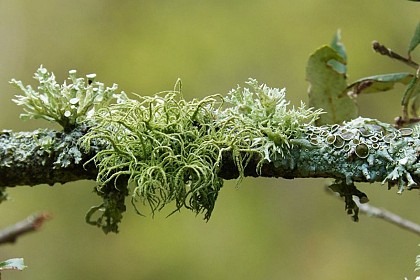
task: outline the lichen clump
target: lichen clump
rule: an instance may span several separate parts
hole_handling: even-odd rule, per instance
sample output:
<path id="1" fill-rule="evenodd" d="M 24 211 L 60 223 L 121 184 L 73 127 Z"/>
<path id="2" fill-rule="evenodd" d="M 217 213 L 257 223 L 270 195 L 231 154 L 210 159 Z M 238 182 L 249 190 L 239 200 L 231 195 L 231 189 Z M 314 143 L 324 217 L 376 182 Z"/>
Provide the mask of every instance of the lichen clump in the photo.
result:
<path id="1" fill-rule="evenodd" d="M 70 83 L 56 84 L 55 76 L 41 66 L 34 76 L 40 83 L 36 91 L 29 86 L 25 87 L 20 81 L 12 80 L 12 83 L 23 91 L 24 95 L 17 96 L 15 103 L 24 106 L 23 118 L 40 118 L 57 122 L 67 131 L 79 126 L 87 127 L 87 133 L 80 139 L 79 146 L 87 152 L 91 152 L 91 148 L 95 147 L 96 154 L 87 164 L 92 162 L 98 167 L 97 192 L 104 200 L 104 204 L 92 208 L 87 218 L 90 223 L 102 226 L 105 231 L 117 231 L 115 225 L 121 220 L 121 212 L 125 211 L 124 196 L 130 193 L 136 209 L 138 201 L 149 205 L 152 213 L 173 202 L 177 211 L 185 207 L 196 213 L 203 213 L 206 220 L 210 218 L 219 192 L 223 185 L 223 180 L 218 176 L 223 160 L 223 156 L 230 153 L 238 169 L 240 179 L 244 174 L 244 169 L 252 156 L 256 154 L 260 160 L 259 166 L 266 161 L 285 156 L 293 145 L 291 139 L 299 138 L 307 125 L 312 124 L 322 111 L 307 109 L 303 104 L 298 108 L 288 109 L 284 89 L 271 88 L 252 79 L 247 82 L 248 88 L 238 87 L 229 92 L 226 97 L 215 95 L 189 101 L 185 100 L 182 95 L 180 81 L 176 84 L 175 89 L 152 96 L 136 96 L 133 100 L 124 93 L 116 94 L 117 85 L 105 88 L 103 84 L 95 81 L 95 75 L 88 75 L 85 79 L 76 77 L 76 71 L 69 71 Z M 91 222 L 91 217 L 97 210 L 105 213 L 95 222 Z"/>
<path id="2" fill-rule="evenodd" d="M 359 117 L 342 125 L 326 125 L 319 127 L 308 126 L 306 130 L 306 140 L 312 145 L 318 149 L 323 149 L 326 155 L 332 154 L 339 155 L 347 161 L 352 162 L 358 159 L 360 163 L 351 168 L 348 164 L 345 171 L 336 171 L 345 174 L 345 180 L 348 185 L 352 185 L 356 173 L 361 173 L 363 181 L 373 182 L 380 181 L 384 184 L 388 183 L 389 188 L 396 186 L 398 187 L 398 193 L 402 193 L 406 189 L 417 188 L 418 184 L 412 176 L 418 174 L 418 147 L 420 143 L 419 135 L 420 125 L 398 129 L 389 124 L 383 123 L 377 120 Z"/>
<path id="3" fill-rule="evenodd" d="M 22 91 L 24 95 L 18 95 L 13 101 L 19 105 L 23 106 L 25 113 L 20 114 L 22 119 L 36 119 L 40 118 L 50 121 L 56 122 L 62 126 L 65 131 L 69 131 L 92 116 L 97 108 L 108 104 L 115 96 L 117 85 L 115 84 L 111 87 L 105 87 L 103 83 L 95 81 L 96 75 L 92 74 L 87 75 L 86 78 L 78 78 L 76 70 L 69 70 L 69 79 L 70 83 L 65 82 L 61 85 L 56 82 L 55 75 L 51 73 L 45 68 L 41 66 L 36 72 L 34 78 L 40 83 L 36 90 L 29 85 L 25 87 L 22 82 L 12 79 L 10 82 Z"/>
<path id="4" fill-rule="evenodd" d="M 129 182 L 134 184 L 133 197 L 133 202 L 138 199 L 149 204 L 153 212 L 160 209 L 170 202 L 175 201 L 177 210 L 184 206 L 197 213 L 205 211 L 205 218 L 209 218 L 219 191 L 222 186 L 222 180 L 217 175 L 223 148 L 218 141 L 221 137 L 214 126 L 210 125 L 213 121 L 214 113 L 219 102 L 215 96 L 188 102 L 177 97 L 176 91 L 167 93 L 162 96 L 157 95 L 153 97 L 138 97 L 138 100 L 128 99 L 123 102 L 99 110 L 93 117 L 95 124 L 83 139 L 83 144 L 88 146 L 93 141 L 97 141 L 103 144 L 106 148 L 98 152 L 94 160 L 99 169 L 97 180 L 100 185 L 106 185 L 121 176 L 127 176 Z"/>
<path id="5" fill-rule="evenodd" d="M 83 143 L 87 149 L 94 140 L 106 146 L 93 159 L 99 168 L 98 181 L 100 185 L 105 185 L 125 175 L 130 183 L 134 183 L 133 202 L 139 199 L 150 206 L 153 213 L 174 200 L 178 211 L 183 206 L 197 213 L 204 212 L 205 219 L 209 219 L 219 191 L 224 181 L 217 175 L 221 165 L 223 153 L 231 152 L 241 176 L 251 154 L 256 153 L 261 156 L 261 161 L 268 160 L 273 153 L 284 154 L 290 146 L 288 138 L 297 137 L 304 123 L 312 123 L 321 112 L 303 108 L 287 110 L 284 90 L 270 88 L 265 85 L 259 85 L 255 79 L 248 82 L 252 89 L 233 89 L 225 99 L 220 96 L 210 96 L 200 100 L 195 99 L 190 101 L 183 99 L 180 89 L 153 96 L 140 96 L 136 99 L 128 99 L 99 110 L 94 114 L 92 120 L 95 124 L 83 138 Z"/>
<path id="6" fill-rule="evenodd" d="M 306 108 L 302 101 L 299 108 L 288 108 L 289 103 L 285 98 L 285 89 L 271 88 L 264 84 L 260 84 L 255 79 L 251 79 L 246 83 L 251 88 L 242 88 L 239 86 L 228 93 L 226 100 L 230 106 L 224 110 L 219 114 L 219 118 L 222 122 L 226 119 L 233 121 L 232 127 L 239 131 L 246 129 L 249 134 L 249 148 L 259 153 L 263 154 L 265 160 L 270 161 L 279 156 L 282 157 L 289 151 L 293 144 L 290 140 L 300 138 L 305 131 L 305 126 L 312 125 L 322 112 L 320 109 L 314 110 L 311 108 Z"/>

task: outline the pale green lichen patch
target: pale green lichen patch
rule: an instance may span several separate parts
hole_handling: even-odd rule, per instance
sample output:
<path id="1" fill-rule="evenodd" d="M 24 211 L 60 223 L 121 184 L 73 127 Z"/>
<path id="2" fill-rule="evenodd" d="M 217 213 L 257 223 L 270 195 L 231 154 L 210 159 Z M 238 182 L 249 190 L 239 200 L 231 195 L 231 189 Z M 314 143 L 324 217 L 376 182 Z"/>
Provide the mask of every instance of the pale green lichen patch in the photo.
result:
<path id="1" fill-rule="evenodd" d="M 306 126 L 312 125 L 322 112 L 321 110 L 313 110 L 310 108 L 306 108 L 302 101 L 300 108 L 288 108 L 289 103 L 285 98 L 285 89 L 271 88 L 264 84 L 260 84 L 254 79 L 250 79 L 246 84 L 251 88 L 244 88 L 238 87 L 229 92 L 226 101 L 232 106 L 221 112 L 219 119 L 234 120 L 233 126 L 241 130 L 245 129 L 249 131 L 250 147 L 264 154 L 264 158 L 268 161 L 273 160 L 273 155 L 279 155 L 283 156 L 289 151 L 293 144 L 292 139 L 299 139 Z"/>
<path id="2" fill-rule="evenodd" d="M 90 117 L 99 108 L 109 103 L 114 96 L 118 86 L 115 84 L 111 87 L 105 87 L 103 83 L 95 81 L 95 74 L 86 75 L 86 78 L 78 78 L 75 70 L 69 71 L 69 79 L 61 85 L 56 82 L 55 75 L 49 72 L 42 65 L 36 72 L 34 77 L 39 83 L 38 87 L 34 89 L 30 86 L 24 86 L 22 82 L 12 79 L 11 83 L 21 90 L 24 94 L 16 96 L 13 101 L 19 105 L 23 105 L 25 113 L 20 114 L 22 119 L 37 119 L 39 118 L 59 123 L 66 131 L 73 129 L 77 124 L 81 123 Z"/>
<path id="3" fill-rule="evenodd" d="M 387 183 L 389 188 L 396 186 L 400 194 L 406 189 L 419 188 L 420 180 L 419 148 L 420 144 L 420 127 L 397 129 L 391 125 L 372 119 L 360 117 L 342 125 L 325 125 L 320 127 L 308 126 L 305 135 L 304 139 L 313 145 L 313 149 L 305 148 L 305 152 L 300 154 L 301 162 L 300 169 L 317 174 L 329 174 L 338 180 L 330 188 L 345 198 L 346 209 L 348 213 L 353 215 L 353 219 L 357 221 L 358 217 L 358 206 L 353 200 L 352 196 L 359 196 L 360 202 L 366 202 L 367 197 L 354 186 L 354 182 L 360 181 L 365 182 L 376 182 Z"/>

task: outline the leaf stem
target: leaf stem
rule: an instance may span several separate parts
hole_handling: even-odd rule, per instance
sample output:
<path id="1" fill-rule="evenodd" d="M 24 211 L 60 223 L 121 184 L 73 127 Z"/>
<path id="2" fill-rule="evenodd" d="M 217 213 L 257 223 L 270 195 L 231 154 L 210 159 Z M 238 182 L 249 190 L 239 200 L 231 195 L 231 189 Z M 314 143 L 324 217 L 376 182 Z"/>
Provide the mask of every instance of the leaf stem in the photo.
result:
<path id="1" fill-rule="evenodd" d="M 381 44 L 377 41 L 373 41 L 372 43 L 372 47 L 374 51 L 379 53 L 382 55 L 384 55 L 402 62 L 413 68 L 417 70 L 419 68 L 419 64 L 415 62 L 410 58 L 406 58 L 393 51 L 389 48 L 388 48 L 384 45 Z"/>

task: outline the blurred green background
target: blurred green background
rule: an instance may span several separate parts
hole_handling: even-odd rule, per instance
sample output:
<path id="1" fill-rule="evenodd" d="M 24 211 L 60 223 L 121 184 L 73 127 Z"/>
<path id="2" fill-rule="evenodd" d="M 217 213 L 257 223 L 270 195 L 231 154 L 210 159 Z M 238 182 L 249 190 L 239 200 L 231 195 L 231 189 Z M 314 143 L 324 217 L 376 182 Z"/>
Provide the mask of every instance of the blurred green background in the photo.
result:
<path id="1" fill-rule="evenodd" d="M 401 0 L 366 0 L 224 1 L 183 0 L 161 1 L 109 1 L 0 0 L 0 7 L 0 128 L 19 131 L 52 126 L 42 121 L 21 122 L 19 118 L 20 109 L 10 101 L 18 92 L 7 83 L 12 77 L 34 84 L 32 74 L 42 64 L 55 73 L 59 81 L 64 80 L 69 69 L 77 69 L 81 75 L 96 73 L 99 80 L 107 84 L 118 83 L 121 90 L 147 95 L 172 88 L 178 77 L 182 79 L 184 94 L 188 99 L 227 91 L 251 77 L 274 87 L 285 87 L 292 105 L 299 105 L 300 100 L 307 101 L 305 75 L 305 66 L 309 55 L 322 44 L 329 43 L 336 29 L 341 28 L 349 59 L 349 81 L 368 75 L 411 70 L 404 66 L 373 53 L 370 46 L 373 40 L 377 40 L 401 52 L 405 52 L 420 15 L 420 4 Z M 85 224 L 84 215 L 89 207 L 101 201 L 92 192 L 94 182 L 77 182 L 64 185 L 28 187 L 18 187 L 9 191 L 12 200 L 0 205 L 1 217 L 0 228 L 11 224 L 36 211 L 49 211 L 54 217 L 40 232 L 23 237 L 15 244 L 0 247 L 0 260 L 23 256 L 29 268 L 22 272 L 3 272 L 4 279 L 247 279 L 391 279 L 414 278 L 414 260 L 420 250 L 417 246 L 420 241 L 415 235 L 379 220 L 363 216 L 357 225 L 344 212 L 344 203 L 324 193 L 325 180 L 247 179 L 237 189 L 235 181 L 225 182 L 211 220 L 207 223 L 186 210 L 167 218 L 170 208 L 154 217 L 139 217 L 129 204 L 119 234 L 104 235 L 101 230 Z M 420 199 L 417 191 L 407 192 L 400 196 L 378 184 L 361 184 L 361 189 L 367 193 L 374 205 L 382 207 L 419 222 Z M 390 122 L 399 114 L 403 87 L 391 92 L 360 97 L 358 101 L 362 115 Z"/>

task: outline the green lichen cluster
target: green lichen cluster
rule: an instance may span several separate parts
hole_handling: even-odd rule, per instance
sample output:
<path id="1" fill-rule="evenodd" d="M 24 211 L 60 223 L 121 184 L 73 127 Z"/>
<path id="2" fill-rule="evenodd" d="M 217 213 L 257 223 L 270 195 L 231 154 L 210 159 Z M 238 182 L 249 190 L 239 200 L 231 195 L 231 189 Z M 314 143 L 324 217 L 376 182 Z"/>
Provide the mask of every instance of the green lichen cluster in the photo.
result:
<path id="1" fill-rule="evenodd" d="M 83 144 L 88 147 L 92 141 L 96 141 L 106 147 L 98 152 L 94 158 L 95 163 L 99 169 L 97 181 L 101 187 L 117 181 L 120 176 L 127 177 L 128 182 L 134 184 L 133 195 L 133 202 L 138 200 L 151 206 L 152 212 L 159 210 L 168 203 L 175 201 L 177 209 L 186 207 L 197 213 L 204 211 L 206 220 L 210 217 L 219 191 L 222 186 L 222 180 L 217 176 L 224 144 L 220 142 L 221 134 L 213 124 L 216 110 L 220 102 L 216 96 L 208 97 L 201 100 L 193 100 L 188 102 L 178 96 L 178 92 L 172 91 L 161 96 L 145 97 L 139 96 L 137 100 L 131 99 L 98 110 L 92 119 L 95 124 L 83 138 Z"/>
<path id="2" fill-rule="evenodd" d="M 301 107 L 297 109 L 286 109 L 285 91 L 258 84 L 257 80 L 249 80 L 250 89 L 237 87 L 224 98 L 220 96 L 210 96 L 200 100 L 194 99 L 190 101 L 183 99 L 181 92 L 176 90 L 153 96 L 140 96 L 136 99 L 127 99 L 99 110 L 94 114 L 92 120 L 95 124 L 83 138 L 83 145 L 88 149 L 93 140 L 107 147 L 97 153 L 93 160 L 100 170 L 97 180 L 100 186 L 105 186 L 121 177 L 126 177 L 133 186 L 132 202 L 140 201 L 149 205 L 152 213 L 175 201 L 175 211 L 185 207 L 197 213 L 204 212 L 204 218 L 209 219 L 224 181 L 217 175 L 222 163 L 222 154 L 230 151 L 241 176 L 252 154 L 258 154 L 262 161 L 270 159 L 273 154 L 283 155 L 290 146 L 289 139 L 298 136 L 306 123 L 311 123 L 316 119 L 320 112 Z"/>
<path id="3" fill-rule="evenodd" d="M 246 130 L 248 134 L 249 148 L 262 154 L 267 161 L 271 161 L 277 156 L 283 157 L 290 149 L 293 145 L 291 139 L 301 138 L 302 134 L 306 130 L 305 126 L 313 124 L 318 117 L 322 114 L 322 110 L 314 110 L 305 107 L 305 103 L 301 102 L 301 106 L 297 108 L 288 108 L 289 103 L 285 98 L 285 89 L 271 88 L 264 84 L 260 84 L 254 79 L 249 79 L 246 83 L 250 88 L 242 88 L 239 86 L 228 93 L 226 100 L 230 106 L 220 113 L 219 117 L 223 122 L 226 118 L 234 123 L 230 125 L 239 131 Z"/>
<path id="4" fill-rule="evenodd" d="M 174 90 L 150 96 L 137 96 L 133 100 L 124 93 L 116 94 L 117 85 L 105 88 L 102 83 L 94 81 L 95 75 L 91 74 L 84 78 L 77 78 L 74 70 L 69 72 L 69 83 L 57 84 L 54 75 L 41 66 L 34 76 L 40 82 L 37 91 L 15 80 L 10 81 L 25 93 L 14 100 L 17 104 L 24 106 L 23 118 L 40 118 L 59 123 L 66 132 L 75 131 L 77 127 L 87 128 L 87 133 L 82 136 L 74 151 L 79 153 L 81 147 L 87 154 L 94 147 L 96 154 L 87 164 L 94 163 L 98 169 L 97 182 L 97 194 L 103 198 L 103 204 L 91 208 L 87 216 L 87 222 L 102 227 L 105 232 L 116 231 L 125 209 L 124 196 L 131 195 L 133 204 L 138 212 L 138 202 L 149 205 L 152 213 L 162 209 L 165 205 L 174 203 L 174 212 L 184 207 L 196 213 L 203 213 L 207 221 L 210 217 L 223 182 L 218 175 L 223 162 L 223 156 L 229 154 L 238 169 L 240 179 L 244 174 L 244 170 L 252 156 L 256 154 L 261 160 L 259 166 L 266 161 L 284 157 L 294 145 L 292 140 L 301 136 L 306 126 L 312 124 L 321 112 L 305 108 L 303 104 L 298 108 L 288 108 L 284 89 L 271 88 L 252 79 L 247 82 L 248 88 L 237 87 L 228 93 L 226 97 L 215 95 L 188 101 L 183 98 L 179 81 Z M 103 213 L 96 219 L 92 218 L 99 213 Z"/>
<path id="5" fill-rule="evenodd" d="M 117 89 L 116 83 L 111 87 L 105 87 L 103 83 L 95 81 L 96 74 L 90 74 L 83 78 L 78 78 L 76 70 L 69 70 L 69 83 L 66 81 L 61 85 L 56 82 L 55 75 L 47 71 L 47 69 L 41 66 L 36 72 L 34 77 L 39 83 L 38 87 L 34 90 L 30 85 L 24 86 L 22 82 L 12 79 L 10 82 L 22 91 L 24 95 L 18 95 L 13 101 L 19 105 L 23 106 L 25 113 L 20 114 L 22 119 L 44 119 L 50 121 L 56 122 L 62 126 L 67 132 L 93 115 L 96 109 L 109 103 L 113 98 Z"/>

